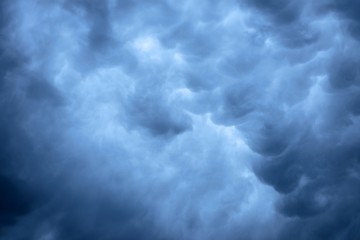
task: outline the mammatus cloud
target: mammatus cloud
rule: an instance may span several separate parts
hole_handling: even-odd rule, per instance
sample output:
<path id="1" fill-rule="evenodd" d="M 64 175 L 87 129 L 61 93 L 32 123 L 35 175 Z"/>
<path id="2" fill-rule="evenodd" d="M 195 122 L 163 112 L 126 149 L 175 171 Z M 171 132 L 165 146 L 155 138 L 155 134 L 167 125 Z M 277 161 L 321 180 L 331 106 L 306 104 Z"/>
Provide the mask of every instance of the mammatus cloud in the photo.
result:
<path id="1" fill-rule="evenodd" d="M 5 240 L 120 239 L 277 239 L 360 239 L 359 229 L 360 137 L 359 119 L 360 109 L 359 4 L 355 1 L 252 1 L 248 0 L 218 1 L 156 1 L 118 0 L 96 1 L 89 0 L 23 1 L 1 1 L 0 110 L 0 237 Z"/>

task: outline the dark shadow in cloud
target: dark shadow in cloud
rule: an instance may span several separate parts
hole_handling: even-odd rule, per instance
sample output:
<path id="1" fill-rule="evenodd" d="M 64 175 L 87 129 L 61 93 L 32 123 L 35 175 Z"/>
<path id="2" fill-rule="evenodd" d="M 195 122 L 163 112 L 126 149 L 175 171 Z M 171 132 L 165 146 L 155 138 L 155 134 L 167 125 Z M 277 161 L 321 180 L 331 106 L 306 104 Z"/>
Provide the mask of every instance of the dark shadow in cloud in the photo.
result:
<path id="1" fill-rule="evenodd" d="M 243 128 L 244 133 L 247 140 L 250 148 L 254 151 L 264 156 L 275 156 L 280 154 L 285 151 L 288 146 L 289 142 L 288 135 L 289 134 L 287 129 L 277 126 L 279 124 L 266 122 L 258 127 L 254 126 L 253 130 L 246 130 L 244 129 L 250 127 L 249 124 L 244 127 L 239 126 L 238 128 L 241 129 Z M 280 121 L 276 117 L 272 119 L 273 122 Z"/>
<path id="2" fill-rule="evenodd" d="M 319 189 L 321 183 L 314 187 L 314 185 L 310 187 L 300 195 L 293 195 L 301 200 L 289 201 L 287 206 L 281 205 L 282 211 L 286 210 L 286 214 L 293 217 L 297 215 L 284 225 L 279 239 L 286 239 L 290 238 L 299 239 L 346 239 L 355 240 L 360 237 L 358 213 L 360 209 L 357 199 L 360 193 L 354 191 L 354 186 L 358 185 L 360 181 L 353 179 L 347 179 L 332 186 L 326 183 L 321 187 L 329 187 L 327 192 Z M 294 237 L 294 232 L 300 233 Z"/>
<path id="3" fill-rule="evenodd" d="M 85 14 L 86 23 L 87 23 L 90 29 L 87 36 L 88 48 L 92 50 L 90 51 L 101 50 L 108 47 L 112 41 L 112 30 L 110 21 L 108 1 L 103 1 L 99 2 L 90 0 L 91 1 L 78 0 L 73 1 L 66 1 L 65 6 L 67 8 L 71 11 L 75 13 L 83 11 Z"/>
<path id="4" fill-rule="evenodd" d="M 190 20 L 185 21 L 181 22 L 172 28 L 162 37 L 162 41 L 165 46 L 174 47 L 178 48 L 188 56 L 192 57 L 196 61 L 197 58 L 202 58 L 210 56 L 215 52 L 219 46 L 217 43 L 216 38 L 209 38 L 208 33 L 210 31 L 215 31 L 212 25 L 204 23 L 204 25 L 200 27 L 195 27 Z"/>
<path id="5" fill-rule="evenodd" d="M 258 166 L 254 168 L 255 172 L 259 178 L 261 180 L 267 184 L 273 186 L 275 190 L 281 193 L 289 193 L 296 189 L 299 183 L 301 177 L 303 173 L 303 167 L 297 162 L 298 160 L 296 154 L 285 153 L 281 156 L 267 159 Z"/>
<path id="6" fill-rule="evenodd" d="M 338 13 L 343 18 L 348 21 L 347 22 L 347 27 L 350 33 L 353 37 L 359 41 L 360 41 L 360 5 L 359 1 L 354 0 L 350 0 L 338 1 L 334 0 L 325 4 L 332 10 Z"/>
<path id="7" fill-rule="evenodd" d="M 259 10 L 262 13 L 269 17 L 276 25 L 280 24 L 281 25 L 285 25 L 290 24 L 298 20 L 299 16 L 301 15 L 302 7 L 302 3 L 298 1 L 276 0 L 263 1 L 259 0 L 238 0 L 239 4 L 245 3 L 252 7 Z"/>
<path id="8" fill-rule="evenodd" d="M 11 84 L 6 83 L 6 93 L 2 93 L 2 99 L 0 105 L 1 112 L 0 125 L 0 235 L 3 235 L 9 227 L 16 226 L 18 221 L 33 211 L 34 209 L 35 200 L 29 190 L 27 182 L 22 179 L 21 173 L 26 167 L 27 161 L 32 161 L 33 155 L 33 145 L 21 128 L 21 125 L 23 121 L 24 114 L 21 110 L 22 108 L 18 102 L 14 98 L 11 94 L 12 89 L 8 86 Z"/>
<path id="9" fill-rule="evenodd" d="M 356 51 L 346 51 L 338 53 L 330 64 L 329 69 L 329 82 L 332 88 L 337 89 L 343 89 L 351 87 L 355 87 L 360 85 L 360 67 L 359 69 L 360 62 L 360 58 Z M 359 48 L 356 50 L 360 50 Z"/>
<path id="10" fill-rule="evenodd" d="M 121 239 L 133 239 L 137 240 L 148 239 L 163 239 L 160 233 L 158 234 L 151 229 L 153 226 L 145 209 L 135 198 L 133 201 L 125 194 L 130 194 L 124 192 L 125 196 L 121 197 L 117 194 L 112 195 L 107 192 L 100 189 L 85 185 L 80 188 L 73 188 L 74 192 L 69 191 L 69 189 L 63 189 L 65 197 L 55 199 L 47 209 L 45 214 L 53 216 L 54 221 L 53 225 L 59 239 L 67 239 L 71 240 L 80 239 L 104 239 L 108 240 Z M 78 202 L 81 198 L 81 204 Z"/>
<path id="11" fill-rule="evenodd" d="M 40 101 L 45 101 L 55 106 L 57 106 L 61 105 L 64 101 L 63 97 L 61 95 L 54 86 L 52 86 L 49 82 L 45 80 L 31 79 L 30 75 L 27 76 L 27 78 L 30 78 L 28 84 L 26 91 L 27 97 L 33 100 Z"/>
<path id="12" fill-rule="evenodd" d="M 254 25 L 259 24 L 263 25 L 263 27 L 268 32 L 269 36 L 274 38 L 282 46 L 288 48 L 302 48 L 313 44 L 317 42 L 319 37 L 316 31 L 311 29 L 309 19 L 304 19 L 303 14 L 304 9 L 307 5 L 307 1 L 287 1 L 283 0 L 259 1 L 238 0 L 240 6 L 245 6 L 249 7 L 257 12 L 260 19 L 265 18 L 261 24 L 261 20 L 257 20 L 255 15 L 252 17 Z"/>
<path id="13" fill-rule="evenodd" d="M 220 107 L 219 116 L 214 116 L 214 120 L 222 123 L 223 124 L 232 125 L 237 122 L 243 120 L 243 116 L 244 117 L 253 112 L 256 107 L 257 103 L 256 102 L 257 100 L 254 94 L 252 94 L 255 86 L 242 86 L 238 84 L 225 89 L 222 94 L 223 98 L 222 106 Z"/>
<path id="14" fill-rule="evenodd" d="M 19 128 L 20 123 L 23 117 L 20 104 L 13 98 L 14 85 L 9 77 L 11 73 L 21 69 L 21 65 L 25 63 L 25 57 L 18 53 L 17 49 L 8 49 L 7 32 L 11 29 L 10 10 L 8 7 L 9 1 L 0 1 L 0 29 L 1 33 L 0 38 L 0 125 L 0 234 L 1 236 L 7 227 L 17 224 L 18 219 L 29 213 L 31 210 L 33 201 L 28 193 L 26 192 L 24 184 L 15 173 L 17 172 L 17 166 L 21 165 L 21 154 L 31 149 L 31 143 L 26 138 Z M 23 150 L 18 150 L 21 146 Z"/>
<path id="15" fill-rule="evenodd" d="M 328 193 L 322 193 L 321 185 L 324 184 L 320 181 L 307 184 L 299 189 L 293 194 L 290 194 L 284 197 L 277 205 L 278 210 L 285 215 L 289 217 L 307 218 L 321 214 L 331 208 L 331 204 L 328 197 Z M 293 174 L 299 176 L 301 174 Z"/>
<path id="16" fill-rule="evenodd" d="M 158 98 L 161 96 L 150 96 L 145 92 L 136 94 L 128 99 L 127 108 L 128 120 L 130 125 L 139 126 L 145 129 L 150 133 L 155 136 L 159 136 L 170 137 L 175 136 L 191 129 L 190 119 L 185 115 L 173 109 L 164 101 Z"/>
<path id="17" fill-rule="evenodd" d="M 22 216 L 27 214 L 31 208 L 31 201 L 29 196 L 18 186 L 19 184 L 7 177 L 0 176 L 0 228 L 0 234 L 4 227 L 10 226 L 16 224 L 17 220 Z M 0 153 L 2 157 L 6 157 L 1 153 Z"/>
<path id="18" fill-rule="evenodd" d="M 317 42 L 319 37 L 318 37 L 317 33 L 312 30 L 307 26 L 306 25 L 301 23 L 296 23 L 298 24 L 292 24 L 289 26 L 283 28 L 277 29 L 279 30 L 274 29 L 274 32 L 277 32 L 276 37 L 283 46 L 290 48 L 301 48 L 307 46 L 308 46 Z"/>

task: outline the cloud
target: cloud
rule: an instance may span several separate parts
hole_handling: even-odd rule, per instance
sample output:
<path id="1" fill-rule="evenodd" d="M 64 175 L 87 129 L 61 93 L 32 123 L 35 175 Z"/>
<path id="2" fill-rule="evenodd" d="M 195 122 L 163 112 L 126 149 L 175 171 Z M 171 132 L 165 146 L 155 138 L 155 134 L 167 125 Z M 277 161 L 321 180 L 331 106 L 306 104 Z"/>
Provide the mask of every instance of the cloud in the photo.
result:
<path id="1" fill-rule="evenodd" d="M 0 129 L 0 233 L 3 239 L 109 239 L 359 239 L 358 195 L 359 175 L 359 73 L 358 4 L 354 1 L 239 1 L 217 2 L 209 0 L 194 1 L 74 1 L 60 0 L 52 1 L 1 1 L 0 107 L 1 111 Z"/>

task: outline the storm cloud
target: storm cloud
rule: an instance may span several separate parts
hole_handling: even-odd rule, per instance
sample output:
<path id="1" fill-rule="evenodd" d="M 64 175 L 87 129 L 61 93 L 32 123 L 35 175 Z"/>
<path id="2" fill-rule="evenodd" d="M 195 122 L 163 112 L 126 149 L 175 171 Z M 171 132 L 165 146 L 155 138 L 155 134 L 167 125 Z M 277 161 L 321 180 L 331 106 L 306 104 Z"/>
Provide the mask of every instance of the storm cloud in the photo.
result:
<path id="1" fill-rule="evenodd" d="M 182 1 L 160 0 L 54 0 L 2 0 L 0 7 L 0 238 L 6 240 L 88 240 L 153 239 L 306 240 L 311 239 L 360 240 L 360 4 L 354 0 L 286 1 L 280 0 Z"/>

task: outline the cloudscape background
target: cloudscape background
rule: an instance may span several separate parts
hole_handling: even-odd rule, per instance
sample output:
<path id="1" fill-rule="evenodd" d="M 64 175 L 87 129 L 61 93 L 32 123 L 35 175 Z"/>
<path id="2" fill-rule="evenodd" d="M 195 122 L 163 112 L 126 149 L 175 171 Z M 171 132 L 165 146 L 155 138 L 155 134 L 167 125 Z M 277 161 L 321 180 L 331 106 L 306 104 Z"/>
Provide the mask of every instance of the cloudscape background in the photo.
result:
<path id="1" fill-rule="evenodd" d="M 360 2 L 355 0 L 231 0 L 225 1 L 197 0 L 0 0 L 0 239 L 5 240 L 202 240 L 213 239 L 238 240 L 359 240 L 360 235 Z"/>

